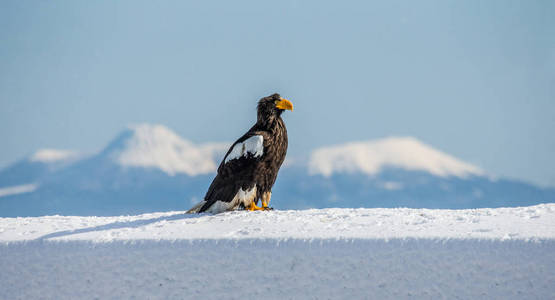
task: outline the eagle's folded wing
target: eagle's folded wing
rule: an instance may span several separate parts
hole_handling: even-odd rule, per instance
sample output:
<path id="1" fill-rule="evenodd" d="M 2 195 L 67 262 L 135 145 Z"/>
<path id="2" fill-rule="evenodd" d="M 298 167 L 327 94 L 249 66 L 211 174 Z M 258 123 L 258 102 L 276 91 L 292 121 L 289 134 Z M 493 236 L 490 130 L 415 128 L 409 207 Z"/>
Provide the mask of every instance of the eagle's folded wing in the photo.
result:
<path id="1" fill-rule="evenodd" d="M 199 213 L 207 210 L 218 202 L 222 202 L 217 206 L 237 206 L 237 201 L 244 202 L 253 198 L 255 201 L 257 197 L 256 188 L 256 180 L 257 170 L 261 167 L 260 162 L 265 153 L 264 149 L 268 146 L 269 134 L 262 131 L 249 131 L 232 145 L 226 154 L 218 169 L 218 173 L 214 179 L 207 192 L 202 205 L 198 210 Z"/>

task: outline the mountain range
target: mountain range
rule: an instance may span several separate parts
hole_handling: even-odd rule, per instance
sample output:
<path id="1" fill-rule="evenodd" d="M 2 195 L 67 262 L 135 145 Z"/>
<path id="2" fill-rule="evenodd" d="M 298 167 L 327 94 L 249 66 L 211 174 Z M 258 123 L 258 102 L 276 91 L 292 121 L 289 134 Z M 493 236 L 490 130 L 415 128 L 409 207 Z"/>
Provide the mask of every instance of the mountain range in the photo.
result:
<path id="1" fill-rule="evenodd" d="M 44 149 L 0 171 L 0 217 L 52 215 L 109 215 L 136 214 L 155 211 L 185 210 L 202 199 L 216 171 L 218 165 L 231 143 L 215 143 L 197 144 L 182 138 L 163 125 L 142 124 L 129 127 L 121 133 L 100 152 L 92 155 L 84 155 L 68 150 Z M 540 203 L 555 202 L 555 189 L 538 187 L 531 184 L 513 180 L 493 178 L 480 168 L 437 150 L 412 137 L 389 137 L 382 139 L 350 143 L 314 149 L 307 160 L 286 159 L 273 190 L 272 206 L 277 209 L 323 208 L 330 207 L 399 207 L 452 209 L 533 205 Z"/>

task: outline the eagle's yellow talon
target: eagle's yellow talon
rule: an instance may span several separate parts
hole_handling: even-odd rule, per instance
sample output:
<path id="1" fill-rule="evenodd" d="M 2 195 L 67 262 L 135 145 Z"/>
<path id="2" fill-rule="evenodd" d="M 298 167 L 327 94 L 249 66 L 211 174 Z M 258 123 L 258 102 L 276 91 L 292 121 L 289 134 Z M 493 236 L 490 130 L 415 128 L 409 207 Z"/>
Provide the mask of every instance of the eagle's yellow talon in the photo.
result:
<path id="1" fill-rule="evenodd" d="M 265 210 L 273 210 L 273 208 L 269 207 L 269 205 L 271 197 L 271 192 L 269 191 L 263 193 L 261 198 L 262 202 L 262 208 Z"/>
<path id="2" fill-rule="evenodd" d="M 252 211 L 264 210 L 264 208 L 260 207 L 259 207 L 253 202 L 252 201 L 250 205 L 247 209 L 247 210 Z"/>

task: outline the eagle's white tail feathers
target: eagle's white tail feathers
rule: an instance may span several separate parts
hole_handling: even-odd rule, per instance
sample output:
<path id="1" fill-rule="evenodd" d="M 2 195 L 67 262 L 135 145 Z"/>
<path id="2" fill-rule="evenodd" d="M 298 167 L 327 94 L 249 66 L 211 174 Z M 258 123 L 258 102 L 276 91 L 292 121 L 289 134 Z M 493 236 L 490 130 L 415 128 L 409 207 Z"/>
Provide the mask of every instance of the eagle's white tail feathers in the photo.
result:
<path id="1" fill-rule="evenodd" d="M 199 213 L 199 211 L 206 202 L 206 201 L 203 200 L 201 201 L 186 212 L 188 214 L 195 213 Z"/>
<path id="2" fill-rule="evenodd" d="M 208 208 L 205 212 L 212 213 L 219 213 L 234 210 L 238 208 L 242 203 L 244 207 L 249 207 L 251 203 L 255 201 L 257 197 L 257 189 L 255 185 L 254 187 L 246 191 L 241 188 L 230 202 L 217 201 Z M 199 211 L 206 202 L 205 199 L 197 204 L 187 211 L 187 213 L 199 213 Z"/>

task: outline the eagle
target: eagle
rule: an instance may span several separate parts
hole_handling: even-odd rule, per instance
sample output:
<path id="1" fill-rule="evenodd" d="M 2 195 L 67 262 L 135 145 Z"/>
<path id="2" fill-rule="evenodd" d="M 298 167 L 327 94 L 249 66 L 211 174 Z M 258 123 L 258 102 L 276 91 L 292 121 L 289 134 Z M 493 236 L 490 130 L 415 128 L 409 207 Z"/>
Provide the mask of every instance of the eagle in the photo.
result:
<path id="1" fill-rule="evenodd" d="M 257 107 L 257 122 L 229 148 L 218 168 L 216 176 L 213 180 L 203 200 L 188 211 L 188 213 L 200 213 L 204 212 L 215 213 L 240 209 L 245 209 L 251 211 L 272 209 L 269 205 L 273 186 L 286 155 L 288 144 L 287 130 L 281 115 L 286 110 L 293 111 L 293 104 L 288 100 L 283 98 L 277 92 L 259 100 Z M 261 199 L 261 208 L 257 205 Z"/>

